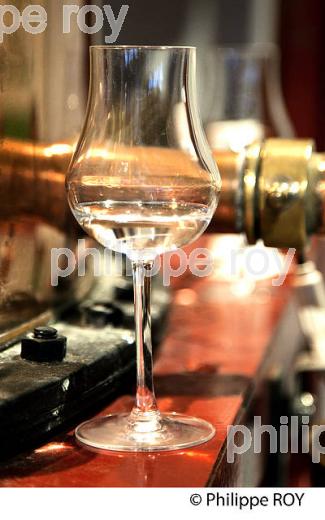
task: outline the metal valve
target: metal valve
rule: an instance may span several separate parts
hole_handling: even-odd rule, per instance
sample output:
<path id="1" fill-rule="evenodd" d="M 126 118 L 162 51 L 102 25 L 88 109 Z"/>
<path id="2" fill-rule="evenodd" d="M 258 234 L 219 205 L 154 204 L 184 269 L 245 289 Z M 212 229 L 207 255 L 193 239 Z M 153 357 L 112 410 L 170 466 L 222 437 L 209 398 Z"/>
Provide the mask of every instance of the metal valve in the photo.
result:
<path id="1" fill-rule="evenodd" d="M 324 173 L 325 167 L 325 156 L 314 152 L 314 144 L 312 140 L 290 140 L 273 138 L 250 146 L 241 156 L 228 152 L 215 155 L 224 182 L 219 209 L 216 214 L 213 227 L 218 230 L 219 217 L 225 231 L 244 232 L 250 244 L 254 244 L 261 238 L 266 246 L 281 248 L 290 247 L 303 250 L 312 234 L 321 234 L 325 232 L 324 219 L 325 195 Z"/>

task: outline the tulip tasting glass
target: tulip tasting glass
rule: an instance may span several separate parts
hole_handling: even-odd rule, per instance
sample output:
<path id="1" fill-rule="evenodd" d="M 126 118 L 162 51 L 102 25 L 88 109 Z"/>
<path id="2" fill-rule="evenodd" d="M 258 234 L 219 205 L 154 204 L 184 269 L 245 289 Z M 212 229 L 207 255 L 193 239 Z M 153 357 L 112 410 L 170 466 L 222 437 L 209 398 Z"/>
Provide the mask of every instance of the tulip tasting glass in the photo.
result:
<path id="1" fill-rule="evenodd" d="M 134 407 L 130 414 L 117 414 L 88 421 L 77 428 L 76 435 L 79 442 L 95 448 L 120 451 L 142 451 L 173 450 L 201 444 L 214 436 L 214 428 L 204 420 L 173 413 L 163 413 L 158 410 L 153 387 L 150 305 L 151 270 L 156 256 L 174 250 L 192 242 L 204 232 L 216 210 L 220 188 L 220 177 L 203 133 L 196 100 L 195 69 L 196 49 L 188 47 L 94 46 L 91 50 L 91 79 L 87 113 L 83 130 L 68 172 L 67 185 L 69 204 L 79 224 L 103 246 L 127 256 L 133 265 L 137 370 L 137 389 Z"/>

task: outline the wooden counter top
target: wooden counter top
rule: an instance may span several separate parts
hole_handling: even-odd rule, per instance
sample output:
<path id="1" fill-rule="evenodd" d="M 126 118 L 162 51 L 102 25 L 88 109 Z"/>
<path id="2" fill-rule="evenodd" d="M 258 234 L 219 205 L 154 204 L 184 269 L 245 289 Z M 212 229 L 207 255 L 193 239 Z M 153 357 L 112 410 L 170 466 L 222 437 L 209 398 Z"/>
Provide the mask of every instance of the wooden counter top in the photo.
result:
<path id="1" fill-rule="evenodd" d="M 91 452 L 75 444 L 73 432 L 58 437 L 47 445 L 0 465 L 0 486 L 16 487 L 134 487 L 138 486 L 159 487 L 189 486 L 196 487 L 212 483 L 219 485 L 236 482 L 233 477 L 227 477 L 228 469 L 222 477 L 218 468 L 229 425 L 236 423 L 244 414 L 244 402 L 248 401 L 263 373 L 263 368 L 272 348 L 272 339 L 287 306 L 291 293 L 290 283 L 280 287 L 272 287 L 270 280 L 258 282 L 254 292 L 243 296 L 236 295 L 235 286 L 228 281 L 218 280 L 216 276 L 200 279 L 186 274 L 180 279 L 176 279 L 168 333 L 161 347 L 156 364 L 156 391 L 161 410 L 181 412 L 208 420 L 215 425 L 218 434 L 209 442 L 197 447 L 180 451 L 148 454 L 98 453 Z M 132 398 L 126 395 L 109 406 L 100 415 L 130 409 L 132 405 Z M 211 238 L 204 238 L 200 245 L 212 242 Z"/>

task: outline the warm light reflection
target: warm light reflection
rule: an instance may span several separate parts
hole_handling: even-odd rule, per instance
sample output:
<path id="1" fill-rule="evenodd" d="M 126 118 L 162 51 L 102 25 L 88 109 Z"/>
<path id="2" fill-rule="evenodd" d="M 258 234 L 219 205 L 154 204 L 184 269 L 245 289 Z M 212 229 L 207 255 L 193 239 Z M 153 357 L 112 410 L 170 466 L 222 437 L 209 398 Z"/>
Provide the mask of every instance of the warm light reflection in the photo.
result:
<path id="1" fill-rule="evenodd" d="M 38 176 L 40 180 L 49 182 L 54 183 L 64 183 L 64 175 L 61 173 L 60 173 L 53 171 L 42 171 L 40 172 L 39 172 Z"/>
<path id="2" fill-rule="evenodd" d="M 190 450 L 187 450 L 182 453 L 183 457 L 185 455 L 190 458 L 192 458 L 209 461 L 211 460 L 211 453 L 194 451 Z"/>
<path id="3" fill-rule="evenodd" d="M 88 175 L 84 175 L 82 179 L 84 187 L 85 186 L 91 186 L 96 187 L 94 186 L 107 187 L 119 187 L 121 186 L 121 182 L 120 177 L 108 176 L 104 177 L 102 176 Z"/>
<path id="4" fill-rule="evenodd" d="M 251 119 L 244 120 L 217 121 L 209 124 L 207 128 L 207 135 L 210 146 L 216 150 L 230 150 L 237 153 L 242 151 L 247 146 L 262 140 L 265 136 L 265 131 L 264 126 L 258 121 Z"/>
<path id="5" fill-rule="evenodd" d="M 251 173 L 253 174 L 247 174 L 245 177 L 245 182 L 249 188 L 254 188 L 256 183 L 256 177 L 255 173 Z"/>
<path id="6" fill-rule="evenodd" d="M 307 392 L 306 392 L 302 394 L 300 398 L 302 404 L 306 407 L 311 407 L 314 403 L 314 397 L 311 393 Z"/>
<path id="7" fill-rule="evenodd" d="M 320 173 L 325 173 L 325 160 L 322 160 L 318 162 L 317 166 Z"/>
<path id="8" fill-rule="evenodd" d="M 82 162 L 86 159 L 102 159 L 107 160 L 114 161 L 122 160 L 126 162 L 135 161 L 137 158 L 135 154 L 126 153 L 124 149 L 119 152 L 113 151 L 109 151 L 105 149 L 101 148 L 91 148 L 86 154 L 81 156 L 78 162 Z"/>
<path id="9" fill-rule="evenodd" d="M 191 305 L 195 303 L 197 299 L 197 295 L 194 290 L 188 289 L 182 289 L 178 291 L 177 292 L 175 296 L 175 303 L 179 305 L 187 306 Z"/>
<path id="10" fill-rule="evenodd" d="M 73 448 L 74 447 L 67 444 L 61 443 L 51 443 L 43 447 L 39 448 L 35 450 L 35 453 L 46 453 L 50 452 L 67 450 L 72 450 Z"/>
<path id="11" fill-rule="evenodd" d="M 56 155 L 60 155 L 71 154 L 71 156 L 73 152 L 73 148 L 71 145 L 65 144 L 54 144 L 44 148 L 44 152 L 43 152 L 45 157 L 52 157 Z"/>

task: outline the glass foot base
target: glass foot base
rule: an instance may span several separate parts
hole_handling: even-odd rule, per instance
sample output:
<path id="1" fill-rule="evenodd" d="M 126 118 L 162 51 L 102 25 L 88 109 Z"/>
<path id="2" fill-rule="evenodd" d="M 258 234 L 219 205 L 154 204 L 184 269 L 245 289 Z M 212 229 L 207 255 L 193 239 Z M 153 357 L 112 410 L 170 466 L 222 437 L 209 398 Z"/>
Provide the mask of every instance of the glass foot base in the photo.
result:
<path id="1" fill-rule="evenodd" d="M 206 421 L 192 417 L 174 413 L 160 414 L 159 429 L 153 432 L 142 432 L 137 431 L 131 426 L 129 414 L 125 414 L 111 415 L 88 421 L 80 425 L 76 430 L 75 434 L 79 443 L 86 446 L 98 449 L 115 451 L 136 452 L 168 451 L 186 448 L 204 443 L 211 439 L 215 434 L 215 430 L 213 426 Z"/>

